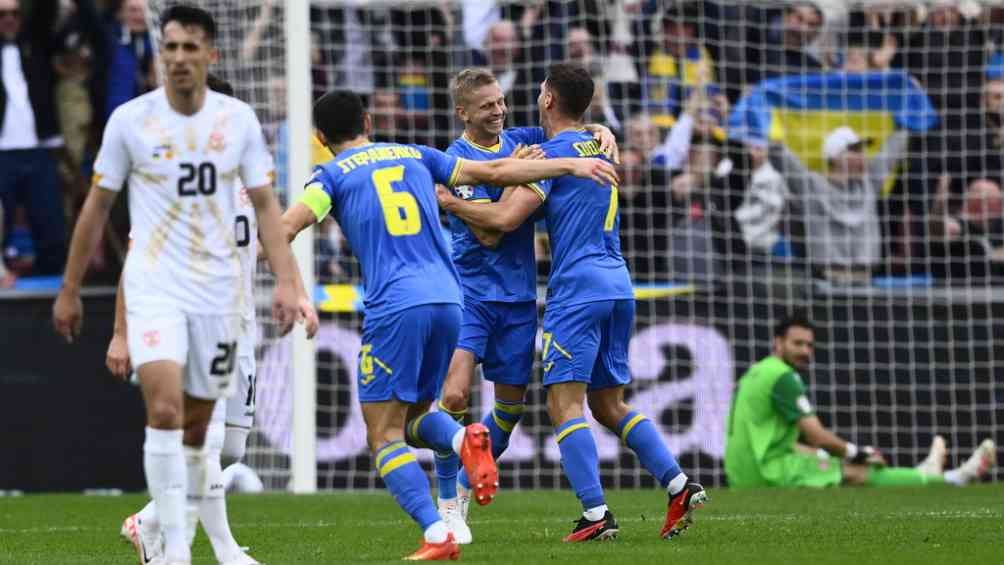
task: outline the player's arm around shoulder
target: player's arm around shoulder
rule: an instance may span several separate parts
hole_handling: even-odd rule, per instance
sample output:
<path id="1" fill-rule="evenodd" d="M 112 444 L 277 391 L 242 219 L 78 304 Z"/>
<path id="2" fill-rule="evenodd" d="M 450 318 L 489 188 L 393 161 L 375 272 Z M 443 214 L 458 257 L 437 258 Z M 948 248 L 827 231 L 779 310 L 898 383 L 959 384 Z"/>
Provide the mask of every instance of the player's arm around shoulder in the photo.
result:
<path id="1" fill-rule="evenodd" d="M 437 199 L 444 210 L 459 217 L 468 225 L 483 244 L 490 247 L 478 234 L 478 230 L 498 233 L 498 240 L 505 233 L 516 230 L 544 201 L 538 193 L 524 186 L 506 188 L 507 194 L 497 202 L 478 202 L 461 199 L 442 186 L 437 186 Z M 495 236 L 488 234 L 489 241 Z"/>

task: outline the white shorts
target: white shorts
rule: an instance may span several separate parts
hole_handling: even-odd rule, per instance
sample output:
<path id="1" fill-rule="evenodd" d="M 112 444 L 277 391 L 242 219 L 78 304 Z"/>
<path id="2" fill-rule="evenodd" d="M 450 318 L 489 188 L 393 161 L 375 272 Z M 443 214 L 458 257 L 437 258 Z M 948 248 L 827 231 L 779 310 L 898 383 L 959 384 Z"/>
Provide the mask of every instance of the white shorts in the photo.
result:
<path id="1" fill-rule="evenodd" d="M 251 354 L 247 355 L 242 354 L 238 359 L 236 379 L 236 392 L 226 400 L 225 419 L 226 425 L 251 429 L 255 412 L 256 388 L 256 364 L 252 349 Z"/>
<path id="2" fill-rule="evenodd" d="M 233 394 L 235 382 L 234 375 L 239 353 L 238 344 L 242 322 L 241 315 L 202 315 L 163 311 L 150 315 L 131 312 L 127 314 L 128 348 L 133 366 L 138 369 L 148 362 L 168 360 L 184 366 L 184 391 L 190 396 L 207 400 L 228 397 Z"/>

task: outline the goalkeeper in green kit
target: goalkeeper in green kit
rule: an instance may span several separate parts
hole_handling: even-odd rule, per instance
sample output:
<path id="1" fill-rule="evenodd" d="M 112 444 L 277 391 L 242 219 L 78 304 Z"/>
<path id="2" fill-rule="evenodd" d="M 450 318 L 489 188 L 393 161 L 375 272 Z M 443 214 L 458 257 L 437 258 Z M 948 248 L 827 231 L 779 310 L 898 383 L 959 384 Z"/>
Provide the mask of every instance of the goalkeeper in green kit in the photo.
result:
<path id="1" fill-rule="evenodd" d="M 800 374 L 808 369 L 812 359 L 814 344 L 814 326 L 805 316 L 795 315 L 780 322 L 775 329 L 772 354 L 751 367 L 738 382 L 728 424 L 725 459 L 725 470 L 730 487 L 824 487 L 840 485 L 903 486 L 942 484 L 966 485 L 988 474 L 997 459 L 993 440 L 985 439 L 959 468 L 944 472 L 943 467 L 947 454 L 944 438 L 935 435 L 928 457 L 916 467 L 889 467 L 880 453 L 870 446 L 858 446 L 839 437 L 824 426 L 814 412 Z"/>

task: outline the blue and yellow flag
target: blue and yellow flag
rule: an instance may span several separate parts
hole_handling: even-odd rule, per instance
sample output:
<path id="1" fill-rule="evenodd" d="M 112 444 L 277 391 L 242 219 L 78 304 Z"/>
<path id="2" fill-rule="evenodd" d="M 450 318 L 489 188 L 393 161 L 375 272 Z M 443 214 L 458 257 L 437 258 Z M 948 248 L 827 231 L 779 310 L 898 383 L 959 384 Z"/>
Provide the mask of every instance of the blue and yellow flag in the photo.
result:
<path id="1" fill-rule="evenodd" d="M 821 152 L 823 140 L 829 132 L 841 126 L 850 126 L 861 138 L 874 140 L 868 150 L 869 155 L 877 151 L 888 136 L 898 127 L 914 131 L 926 131 L 937 124 L 938 116 L 923 88 L 902 70 L 865 73 L 847 73 L 839 72 L 782 77 L 761 82 L 736 104 L 729 118 L 729 137 L 736 140 L 762 143 L 767 141 L 783 143 L 811 169 L 822 172 L 824 164 Z"/>

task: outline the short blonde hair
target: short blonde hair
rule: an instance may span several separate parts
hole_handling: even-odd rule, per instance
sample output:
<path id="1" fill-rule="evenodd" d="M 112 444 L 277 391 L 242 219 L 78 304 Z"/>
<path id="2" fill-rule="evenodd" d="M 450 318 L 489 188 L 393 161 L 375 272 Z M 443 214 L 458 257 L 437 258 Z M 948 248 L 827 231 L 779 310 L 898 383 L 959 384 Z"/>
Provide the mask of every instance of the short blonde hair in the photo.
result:
<path id="1" fill-rule="evenodd" d="M 488 68 L 472 67 L 461 70 L 452 80 L 450 86 L 450 91 L 455 105 L 461 106 L 465 106 L 470 102 L 469 97 L 472 92 L 477 89 L 498 82 L 493 73 Z"/>

